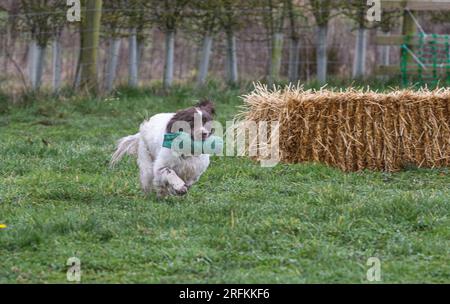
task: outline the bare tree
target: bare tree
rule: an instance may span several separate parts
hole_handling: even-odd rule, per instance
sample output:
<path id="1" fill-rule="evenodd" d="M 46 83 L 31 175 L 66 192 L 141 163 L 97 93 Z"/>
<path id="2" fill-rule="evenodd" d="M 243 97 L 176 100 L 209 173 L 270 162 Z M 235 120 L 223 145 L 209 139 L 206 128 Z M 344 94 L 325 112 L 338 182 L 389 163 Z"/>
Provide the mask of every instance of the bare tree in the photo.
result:
<path id="1" fill-rule="evenodd" d="M 155 21 L 164 32 L 165 34 L 165 61 L 163 83 L 164 89 L 169 89 L 173 83 L 174 64 L 175 38 L 176 32 L 185 15 L 186 11 L 185 9 L 189 2 L 189 0 L 152 0 L 150 3 L 150 9 L 155 18 Z"/>
<path id="2" fill-rule="evenodd" d="M 20 22 L 19 18 L 19 14 L 21 10 L 20 2 L 12 0 L 4 0 L 0 5 L 0 13 L 2 13 L 2 27 L 5 31 L 4 33 L 5 37 L 2 42 L 4 53 L 4 63 L 3 61 L 4 68 L 3 73 L 6 75 L 8 71 L 9 62 L 11 61 L 18 71 L 23 81 L 25 88 L 27 85 L 23 72 L 13 57 L 14 57 L 14 52 L 10 49 L 14 49 L 18 31 L 16 30 L 19 26 Z"/>
<path id="3" fill-rule="evenodd" d="M 108 45 L 107 56 L 107 62 L 104 83 L 104 87 L 106 92 L 112 91 L 116 77 L 119 60 L 123 31 L 126 26 L 126 19 L 124 15 L 125 8 L 128 10 L 127 3 L 121 0 L 107 0 L 103 5 L 102 24 L 106 29 L 105 33 L 107 36 Z"/>
<path id="4" fill-rule="evenodd" d="M 259 7 L 268 36 L 268 41 L 270 53 L 267 78 L 268 83 L 271 84 L 279 80 L 281 66 L 284 35 L 284 27 L 287 10 L 287 2 L 284 0 L 259 0 L 257 3 Z"/>
<path id="5" fill-rule="evenodd" d="M 200 86 L 205 85 L 209 68 L 210 58 L 212 51 L 214 37 L 219 30 L 219 22 L 220 6 L 217 5 L 216 1 L 211 1 L 198 0 L 190 2 L 193 13 L 191 17 L 193 27 L 192 32 L 201 35 L 202 39 L 198 64 L 197 79 L 197 85 Z"/>
<path id="6" fill-rule="evenodd" d="M 299 73 L 300 59 L 299 57 L 300 53 L 300 36 L 298 28 L 299 28 L 301 21 L 306 19 L 304 15 L 301 12 L 300 7 L 295 5 L 294 0 L 285 0 L 288 13 L 289 27 L 290 35 L 289 56 L 288 77 L 290 82 L 294 82 L 298 81 L 299 77 Z"/>
<path id="7" fill-rule="evenodd" d="M 81 88 L 94 93 L 98 91 L 98 73 L 97 66 L 101 19 L 103 0 L 83 0 L 83 13 L 81 25 L 80 42 L 80 46 L 79 75 L 80 75 L 79 84 Z"/>
<path id="8" fill-rule="evenodd" d="M 144 29 L 152 24 L 151 18 L 147 17 L 148 7 L 148 1 L 144 0 L 122 0 L 125 7 L 123 13 L 126 17 L 126 21 L 129 33 L 128 32 L 129 50 L 128 71 L 129 75 L 128 80 L 128 85 L 131 87 L 136 87 L 139 83 L 139 67 L 142 56 L 142 52 L 144 44 Z"/>
<path id="9" fill-rule="evenodd" d="M 238 83 L 239 78 L 238 74 L 238 70 L 236 38 L 236 31 L 242 26 L 244 17 L 243 10 L 245 10 L 245 5 L 242 1 L 238 0 L 218 0 L 220 7 L 219 21 L 222 29 L 225 33 L 226 39 L 226 59 L 227 81 L 229 84 L 234 85 Z"/>
<path id="10" fill-rule="evenodd" d="M 341 0 L 340 6 L 344 15 L 353 20 L 356 25 L 357 34 L 356 38 L 355 51 L 352 76 L 355 78 L 362 78 L 366 76 L 367 39 L 368 31 L 377 27 L 381 27 L 383 31 L 387 31 L 392 27 L 392 23 L 395 22 L 395 17 L 400 16 L 394 11 L 392 12 L 384 11 L 382 20 L 379 22 L 370 22 L 366 19 L 368 6 L 365 1 L 355 0 Z M 389 56 L 388 51 L 385 58 Z"/>
<path id="11" fill-rule="evenodd" d="M 400 19 L 401 14 L 402 13 L 394 10 L 393 11 L 389 11 L 383 10 L 382 13 L 382 18 L 380 22 L 376 22 L 378 23 L 378 27 L 385 35 L 389 35 L 390 31 L 394 28 L 399 24 L 398 20 Z M 386 66 L 390 65 L 390 54 L 391 46 L 389 45 L 384 45 L 380 47 L 382 48 L 382 64 Z"/>
<path id="12" fill-rule="evenodd" d="M 61 41 L 62 33 L 64 29 L 65 25 L 65 14 L 63 13 L 66 9 L 62 7 L 58 7 L 62 12 L 53 17 L 52 28 L 52 36 L 53 34 L 52 42 L 52 84 L 53 92 L 56 93 L 59 91 L 62 85 L 62 50 Z"/>
<path id="13" fill-rule="evenodd" d="M 342 5 L 344 14 L 355 22 L 357 26 L 357 33 L 355 49 L 353 69 L 353 78 L 359 78 L 363 77 L 366 73 L 366 64 L 367 42 L 367 35 L 368 29 L 370 25 L 366 20 L 367 8 L 367 4 L 365 1 L 355 0 L 344 0 L 341 5 Z"/>
<path id="14" fill-rule="evenodd" d="M 42 77 L 44 66 L 45 52 L 49 41 L 53 38 L 58 39 L 63 26 L 64 5 L 61 1 L 53 0 L 34 1 L 32 0 L 21 0 L 21 10 L 24 14 L 23 15 L 24 26 L 31 32 L 31 42 L 29 46 L 29 57 L 28 61 L 29 67 L 29 76 L 32 89 L 39 89 L 42 83 Z M 54 59 L 53 64 L 60 65 L 59 48 L 54 54 Z M 60 73 L 60 68 L 54 67 L 54 73 Z M 59 77 L 55 74 L 54 85 Z"/>
<path id="15" fill-rule="evenodd" d="M 329 0 L 309 0 L 310 8 L 312 12 L 316 22 L 317 34 L 317 38 L 316 42 L 317 46 L 316 54 L 317 66 L 317 78 L 320 83 L 325 83 L 327 78 L 327 48 L 328 26 L 329 21 L 333 16 L 331 12 L 333 8 L 333 4 L 337 4 L 333 1 Z"/>

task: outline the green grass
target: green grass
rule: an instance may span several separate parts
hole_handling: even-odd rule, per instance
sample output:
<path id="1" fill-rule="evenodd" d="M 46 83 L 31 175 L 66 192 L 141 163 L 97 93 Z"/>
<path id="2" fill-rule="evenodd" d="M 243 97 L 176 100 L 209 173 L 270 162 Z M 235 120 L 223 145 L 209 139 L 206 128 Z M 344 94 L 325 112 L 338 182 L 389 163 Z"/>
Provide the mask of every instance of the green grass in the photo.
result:
<path id="1" fill-rule="evenodd" d="M 185 107 L 201 96 L 210 96 L 217 102 L 220 121 L 232 118 L 241 102 L 238 90 L 225 90 L 215 86 L 202 92 L 183 87 L 164 97 L 151 90 L 137 92 L 123 91 L 114 98 L 95 100 L 72 98 L 31 102 L 27 107 L 11 107 L 0 112 L 0 222 L 9 225 L 8 229 L 0 231 L 0 283 L 31 282 L 66 282 L 67 259 L 74 256 L 82 259 L 82 282 L 209 283 L 261 283 L 366 282 L 367 262 L 368 257 L 378 257 L 381 261 L 382 282 L 450 282 L 450 186 L 450 175 L 448 169 L 434 170 L 411 169 L 395 174 L 367 172 L 346 174 L 319 164 L 280 165 L 270 169 L 243 158 L 213 158 L 210 168 L 186 197 L 157 201 L 154 196 L 145 197 L 140 191 L 135 160 L 128 158 L 113 170 L 108 168 L 109 157 L 118 138 L 135 132 L 143 119 L 155 113 Z"/>

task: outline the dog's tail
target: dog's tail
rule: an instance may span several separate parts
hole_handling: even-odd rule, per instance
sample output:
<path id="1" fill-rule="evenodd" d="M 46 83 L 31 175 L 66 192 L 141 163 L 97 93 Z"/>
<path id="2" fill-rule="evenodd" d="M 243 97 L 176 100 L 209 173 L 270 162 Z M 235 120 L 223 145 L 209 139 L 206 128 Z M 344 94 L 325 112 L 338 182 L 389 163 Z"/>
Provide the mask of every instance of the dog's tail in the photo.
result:
<path id="1" fill-rule="evenodd" d="M 122 159 L 125 154 L 132 155 L 137 155 L 139 140 L 140 133 L 136 133 L 138 134 L 128 136 L 120 139 L 117 145 L 117 149 L 114 154 L 113 154 L 110 162 L 110 166 L 113 167 Z"/>

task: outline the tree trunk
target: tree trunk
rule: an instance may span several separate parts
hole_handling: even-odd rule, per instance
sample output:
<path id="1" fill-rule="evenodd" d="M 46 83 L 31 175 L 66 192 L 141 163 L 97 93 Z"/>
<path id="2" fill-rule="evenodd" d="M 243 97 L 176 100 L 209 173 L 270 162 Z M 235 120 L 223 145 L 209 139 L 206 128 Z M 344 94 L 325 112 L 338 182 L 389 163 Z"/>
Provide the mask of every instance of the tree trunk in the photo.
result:
<path id="1" fill-rule="evenodd" d="M 53 52 L 52 56 L 53 60 L 52 64 L 53 68 L 53 77 L 52 82 L 53 88 L 53 92 L 56 93 L 60 90 L 62 81 L 62 58 L 61 51 L 62 53 L 60 37 L 58 36 L 53 40 L 52 44 L 52 48 Z"/>
<path id="2" fill-rule="evenodd" d="M 81 62 L 82 61 L 78 60 L 77 68 L 76 70 L 74 82 L 74 89 L 77 90 L 80 88 L 81 78 L 81 73 L 82 69 L 81 66 Z"/>
<path id="3" fill-rule="evenodd" d="M 94 93 L 98 91 L 98 71 L 97 66 L 101 18 L 102 0 L 86 0 L 86 7 L 84 19 L 82 26 L 81 50 L 80 59 L 80 87 L 85 89 Z"/>
<path id="4" fill-rule="evenodd" d="M 322 84 L 326 83 L 327 77 L 327 40 L 328 28 L 328 24 L 318 26 L 317 32 L 317 69 L 317 80 Z"/>
<path id="5" fill-rule="evenodd" d="M 289 81 L 292 82 L 297 82 L 299 79 L 299 69 L 300 61 L 299 63 L 300 47 L 300 39 L 298 38 L 291 38 L 290 44 L 289 55 L 289 62 L 288 73 Z"/>
<path id="6" fill-rule="evenodd" d="M 82 71 L 81 64 L 81 59 L 83 42 L 83 35 L 81 34 L 83 27 L 80 22 L 80 29 L 79 27 L 80 33 L 80 48 L 78 52 L 78 56 L 76 64 L 76 68 L 74 77 L 73 88 L 74 90 L 78 90 L 80 86 L 81 76 L 81 69 Z"/>
<path id="7" fill-rule="evenodd" d="M 203 39 L 203 42 L 201 54 L 199 65 L 199 69 L 198 73 L 197 82 L 198 86 L 201 86 L 205 84 L 207 78 L 209 66 L 211 51 L 213 42 L 213 38 L 211 34 L 210 33 L 206 33 Z"/>
<path id="8" fill-rule="evenodd" d="M 166 32 L 166 53 L 164 71 L 164 78 L 163 83 L 164 89 L 168 89 L 172 86 L 173 82 L 174 64 L 174 58 L 175 36 L 175 32 L 174 30 L 170 30 Z"/>
<path id="9" fill-rule="evenodd" d="M 270 64 L 269 75 L 268 80 L 269 84 L 273 84 L 275 82 L 279 80 L 280 76 L 281 62 L 282 58 L 283 42 L 283 33 L 277 33 L 279 32 L 272 34 L 271 51 Z"/>
<path id="10" fill-rule="evenodd" d="M 29 75 L 31 86 L 33 90 L 38 90 L 41 86 L 42 82 L 42 78 L 44 66 L 45 56 L 45 46 L 41 46 L 37 41 L 33 40 L 30 44 L 29 57 Z"/>
<path id="11" fill-rule="evenodd" d="M 13 51 L 14 47 L 14 43 L 10 43 L 10 42 L 15 40 L 11 39 L 11 26 L 9 25 L 6 26 L 6 31 L 4 39 L 2 40 L 3 42 L 3 49 L 4 47 L 3 54 L 3 70 L 5 75 L 8 75 L 9 60 L 7 54 L 9 53 L 8 49 L 10 46 Z"/>
<path id="12" fill-rule="evenodd" d="M 108 53 L 108 65 L 105 80 L 106 78 L 105 85 L 105 90 L 110 93 L 113 89 L 115 80 L 116 79 L 117 69 L 119 59 L 120 51 L 121 39 L 116 37 L 112 37 L 114 38 L 110 38 Z"/>
<path id="13" fill-rule="evenodd" d="M 355 48 L 354 64 L 353 69 L 353 78 L 361 78 L 365 76 L 365 69 L 367 41 L 367 29 L 363 27 L 359 27 L 358 30 Z"/>
<path id="14" fill-rule="evenodd" d="M 36 55 L 37 43 L 35 40 L 31 40 L 31 41 L 28 48 L 28 76 L 32 89 L 35 89 L 35 85 L 36 81 L 35 76 L 36 78 Z"/>
<path id="15" fill-rule="evenodd" d="M 236 40 L 235 33 L 232 31 L 228 31 L 226 35 L 227 37 L 227 76 L 229 84 L 233 85 L 237 84 L 238 80 L 237 58 L 236 49 Z"/>
<path id="16" fill-rule="evenodd" d="M 386 66 L 390 65 L 390 46 L 388 45 L 384 46 L 382 46 L 382 64 Z"/>
<path id="17" fill-rule="evenodd" d="M 138 85 L 139 80 L 138 69 L 138 55 L 139 57 L 138 50 L 138 45 L 136 29 L 135 28 L 131 30 L 129 38 L 129 76 L 128 85 L 131 87 L 137 87 Z"/>
<path id="18" fill-rule="evenodd" d="M 138 39 L 137 42 L 137 47 L 138 53 L 137 60 L 138 76 L 141 70 L 140 65 L 144 57 L 145 45 L 145 43 L 143 39 Z"/>

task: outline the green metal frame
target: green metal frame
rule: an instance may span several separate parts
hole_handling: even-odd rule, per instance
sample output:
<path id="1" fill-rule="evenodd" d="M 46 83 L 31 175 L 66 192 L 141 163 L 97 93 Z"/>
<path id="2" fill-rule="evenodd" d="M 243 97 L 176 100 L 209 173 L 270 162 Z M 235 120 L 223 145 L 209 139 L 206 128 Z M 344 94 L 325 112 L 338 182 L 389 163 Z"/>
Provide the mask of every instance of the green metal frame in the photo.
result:
<path id="1" fill-rule="evenodd" d="M 437 86 L 450 86 L 450 35 L 440 35 L 436 34 L 428 35 L 421 34 L 417 35 L 406 35 L 403 43 L 401 47 L 401 61 L 400 65 L 402 81 L 404 87 L 414 84 L 422 86 L 426 85 Z M 417 41 L 412 50 L 410 46 L 412 41 Z M 410 52 L 414 52 L 416 58 L 412 58 Z"/>

